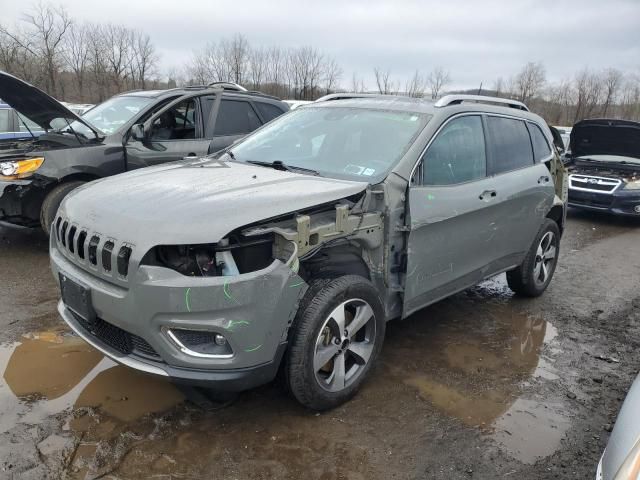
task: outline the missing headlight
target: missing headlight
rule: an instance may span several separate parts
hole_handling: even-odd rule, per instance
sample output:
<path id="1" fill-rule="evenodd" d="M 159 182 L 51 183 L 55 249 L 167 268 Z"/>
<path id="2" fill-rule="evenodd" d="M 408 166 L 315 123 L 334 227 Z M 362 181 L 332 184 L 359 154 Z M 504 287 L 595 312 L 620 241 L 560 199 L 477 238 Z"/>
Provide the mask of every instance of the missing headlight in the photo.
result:
<path id="1" fill-rule="evenodd" d="M 265 268 L 273 262 L 273 234 L 267 234 L 262 236 L 249 239 L 239 236 L 232 236 L 215 244 L 183 245 L 163 245 L 155 247 L 146 254 L 142 261 L 142 265 L 154 265 L 170 268 L 186 276 L 205 277 L 241 274 Z"/>

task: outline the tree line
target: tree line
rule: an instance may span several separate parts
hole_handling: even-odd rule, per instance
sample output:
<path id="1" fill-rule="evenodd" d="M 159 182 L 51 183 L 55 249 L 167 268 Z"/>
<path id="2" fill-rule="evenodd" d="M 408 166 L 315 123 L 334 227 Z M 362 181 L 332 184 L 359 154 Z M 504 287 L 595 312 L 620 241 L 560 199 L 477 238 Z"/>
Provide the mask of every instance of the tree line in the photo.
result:
<path id="1" fill-rule="evenodd" d="M 26 11 L 19 22 L 13 25 L 0 24 L 0 68 L 37 86 L 58 99 L 76 102 L 98 103 L 115 94 L 126 90 L 208 84 L 217 81 L 228 81 L 283 98 L 311 100 L 335 91 L 368 92 L 386 94 L 398 94 L 436 99 L 446 92 L 453 82 L 451 72 L 442 66 L 434 66 L 427 74 L 417 69 L 405 82 L 393 77 L 391 70 L 375 66 L 372 70 L 373 85 L 368 85 L 360 73 L 354 72 L 348 80 L 336 59 L 313 46 L 288 47 L 252 45 L 243 34 L 238 34 L 207 43 L 204 47 L 194 50 L 184 66 L 161 71 L 159 55 L 148 34 L 116 24 L 79 22 L 70 17 L 64 7 L 40 2 Z M 466 91 L 521 100 L 552 124 L 571 125 L 582 118 L 607 117 L 640 120 L 640 77 L 612 68 L 596 71 L 586 68 L 558 82 L 548 82 L 544 65 L 540 62 L 527 62 L 513 77 L 497 77 L 490 85 Z"/>

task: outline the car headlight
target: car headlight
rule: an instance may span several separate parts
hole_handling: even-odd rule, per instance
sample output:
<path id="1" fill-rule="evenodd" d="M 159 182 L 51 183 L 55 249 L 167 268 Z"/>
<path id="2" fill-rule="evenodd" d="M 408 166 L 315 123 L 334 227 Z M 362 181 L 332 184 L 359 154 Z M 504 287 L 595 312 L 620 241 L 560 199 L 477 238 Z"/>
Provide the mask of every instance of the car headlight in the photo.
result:
<path id="1" fill-rule="evenodd" d="M 628 181 L 625 185 L 625 189 L 635 190 L 639 190 L 640 188 L 640 179 L 634 179 L 636 180 Z"/>
<path id="2" fill-rule="evenodd" d="M 16 161 L 10 161 L 0 162 L 0 179 L 9 180 L 28 177 L 40 167 L 44 161 L 44 157 L 37 157 L 28 159 Z"/>
<path id="3" fill-rule="evenodd" d="M 614 477 L 614 480 L 638 480 L 640 477 L 640 440 L 639 438 Z"/>

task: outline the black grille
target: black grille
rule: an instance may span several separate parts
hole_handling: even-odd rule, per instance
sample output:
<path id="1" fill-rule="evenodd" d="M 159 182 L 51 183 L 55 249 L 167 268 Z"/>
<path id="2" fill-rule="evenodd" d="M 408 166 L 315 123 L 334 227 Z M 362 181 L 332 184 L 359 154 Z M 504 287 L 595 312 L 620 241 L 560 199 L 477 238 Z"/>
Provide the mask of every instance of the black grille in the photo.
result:
<path id="1" fill-rule="evenodd" d="M 84 331 L 120 353 L 127 355 L 138 353 L 143 356 L 151 358 L 157 361 L 162 359 L 149 343 L 140 337 L 130 333 L 99 318 L 92 324 L 74 314 L 75 319 L 82 327 Z"/>
<path id="2" fill-rule="evenodd" d="M 613 196 L 606 194 L 601 194 L 595 193 L 591 194 L 587 192 L 583 192 L 572 190 L 569 194 L 569 202 L 573 204 L 580 205 L 596 207 L 601 208 L 609 208 L 613 201 Z"/>
<path id="3" fill-rule="evenodd" d="M 114 239 L 108 239 L 101 245 L 101 237 L 98 233 L 90 236 L 88 232 L 80 227 L 71 224 L 69 220 L 58 216 L 54 225 L 55 233 L 60 245 L 70 253 L 75 255 L 84 261 L 86 255 L 91 265 L 97 266 L 101 265 L 105 272 L 110 272 L 116 268 L 118 273 L 121 277 L 128 277 L 129 265 L 132 253 L 132 246 L 123 242 L 118 245 Z M 113 265 L 113 258 L 115 252 L 116 265 Z"/>

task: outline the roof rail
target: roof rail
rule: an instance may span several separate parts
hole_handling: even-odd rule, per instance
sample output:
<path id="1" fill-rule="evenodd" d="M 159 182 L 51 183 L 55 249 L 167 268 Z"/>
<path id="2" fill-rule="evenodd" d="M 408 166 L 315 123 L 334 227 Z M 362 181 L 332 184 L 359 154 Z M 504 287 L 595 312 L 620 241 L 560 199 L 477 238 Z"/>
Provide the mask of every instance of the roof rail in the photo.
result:
<path id="1" fill-rule="evenodd" d="M 212 82 L 207 85 L 209 87 L 220 87 L 224 89 L 224 90 L 237 91 L 243 91 L 243 92 L 247 91 L 247 89 L 238 84 L 231 82 L 219 81 L 215 81 L 217 82 Z"/>
<path id="2" fill-rule="evenodd" d="M 323 102 L 337 100 L 344 100 L 362 98 L 370 98 L 384 96 L 383 94 L 373 93 L 351 93 L 346 92 L 342 93 L 334 93 L 325 95 L 315 100 L 315 102 Z"/>
<path id="3" fill-rule="evenodd" d="M 466 94 L 454 94 L 450 95 L 446 95 L 434 103 L 434 107 L 443 107 L 460 104 L 463 102 L 489 103 L 496 104 L 505 105 L 511 108 L 525 111 L 529 111 L 528 107 L 522 102 L 505 98 L 486 96 Z"/>

